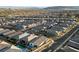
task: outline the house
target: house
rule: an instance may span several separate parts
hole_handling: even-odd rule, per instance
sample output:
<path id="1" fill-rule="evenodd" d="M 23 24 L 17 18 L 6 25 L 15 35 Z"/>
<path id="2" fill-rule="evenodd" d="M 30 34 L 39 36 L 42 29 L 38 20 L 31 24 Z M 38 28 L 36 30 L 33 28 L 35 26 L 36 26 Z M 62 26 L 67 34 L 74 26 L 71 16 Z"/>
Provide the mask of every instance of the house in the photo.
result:
<path id="1" fill-rule="evenodd" d="M 0 33 L 0 35 L 4 35 L 2 34 L 10 31 L 9 29 L 4 29 L 6 30 L 1 30 Z"/>
<path id="2" fill-rule="evenodd" d="M 34 39 L 29 42 L 29 46 L 30 48 L 37 47 L 38 47 L 44 44 L 45 43 L 47 43 L 45 42 L 49 39 L 44 36 L 40 36 Z"/>
<path id="3" fill-rule="evenodd" d="M 2 50 L 7 48 L 7 49 L 11 47 L 11 44 L 8 43 L 4 41 L 3 41 L 1 42 L 0 43 L 0 51 L 2 51 Z"/>
<path id="4" fill-rule="evenodd" d="M 19 48 L 13 45 L 12 44 L 11 48 L 10 48 L 4 52 L 21 52 L 23 51 Z"/>

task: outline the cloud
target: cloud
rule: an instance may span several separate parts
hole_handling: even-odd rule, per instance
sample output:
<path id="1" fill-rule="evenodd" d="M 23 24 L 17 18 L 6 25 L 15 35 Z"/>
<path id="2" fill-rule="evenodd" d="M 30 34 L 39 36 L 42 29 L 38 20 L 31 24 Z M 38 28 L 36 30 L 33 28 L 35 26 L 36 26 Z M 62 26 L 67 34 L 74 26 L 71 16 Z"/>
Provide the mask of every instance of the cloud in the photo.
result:
<path id="1" fill-rule="evenodd" d="M 45 7 L 43 6 L 79 6 L 78 0 L 0 0 L 0 6 L 33 6 L 37 7 L 41 6 Z"/>

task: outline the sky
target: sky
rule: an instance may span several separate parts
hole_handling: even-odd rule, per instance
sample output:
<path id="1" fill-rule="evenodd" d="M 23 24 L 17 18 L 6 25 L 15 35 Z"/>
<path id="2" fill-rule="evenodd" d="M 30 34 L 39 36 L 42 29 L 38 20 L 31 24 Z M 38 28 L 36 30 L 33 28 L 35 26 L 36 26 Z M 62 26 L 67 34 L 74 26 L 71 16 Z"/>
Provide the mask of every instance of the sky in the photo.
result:
<path id="1" fill-rule="evenodd" d="M 0 6 L 20 6 L 33 7 L 42 7 L 55 6 L 79 6 L 79 1 L 77 0 L 0 0 Z"/>

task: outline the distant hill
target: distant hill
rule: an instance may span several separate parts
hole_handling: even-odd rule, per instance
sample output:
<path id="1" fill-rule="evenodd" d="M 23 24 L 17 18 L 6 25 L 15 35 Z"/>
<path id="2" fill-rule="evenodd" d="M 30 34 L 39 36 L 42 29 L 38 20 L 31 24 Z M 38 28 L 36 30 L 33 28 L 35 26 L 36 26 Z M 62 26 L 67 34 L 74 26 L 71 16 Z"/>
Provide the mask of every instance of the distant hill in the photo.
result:
<path id="1" fill-rule="evenodd" d="M 43 9 L 48 10 L 56 10 L 54 11 L 63 10 L 79 10 L 79 6 L 55 6 L 53 7 L 48 7 Z"/>
<path id="2" fill-rule="evenodd" d="M 0 6 L 0 9 L 10 9 L 8 8 L 13 9 L 24 9 L 29 10 L 30 9 L 37 10 L 42 9 L 37 7 L 32 7 L 20 6 Z"/>
<path id="3" fill-rule="evenodd" d="M 46 13 L 48 12 L 42 9 L 43 8 L 31 7 L 19 6 L 0 6 L 0 16 L 17 16 L 15 15 L 22 16 L 29 16 L 41 14 Z"/>

